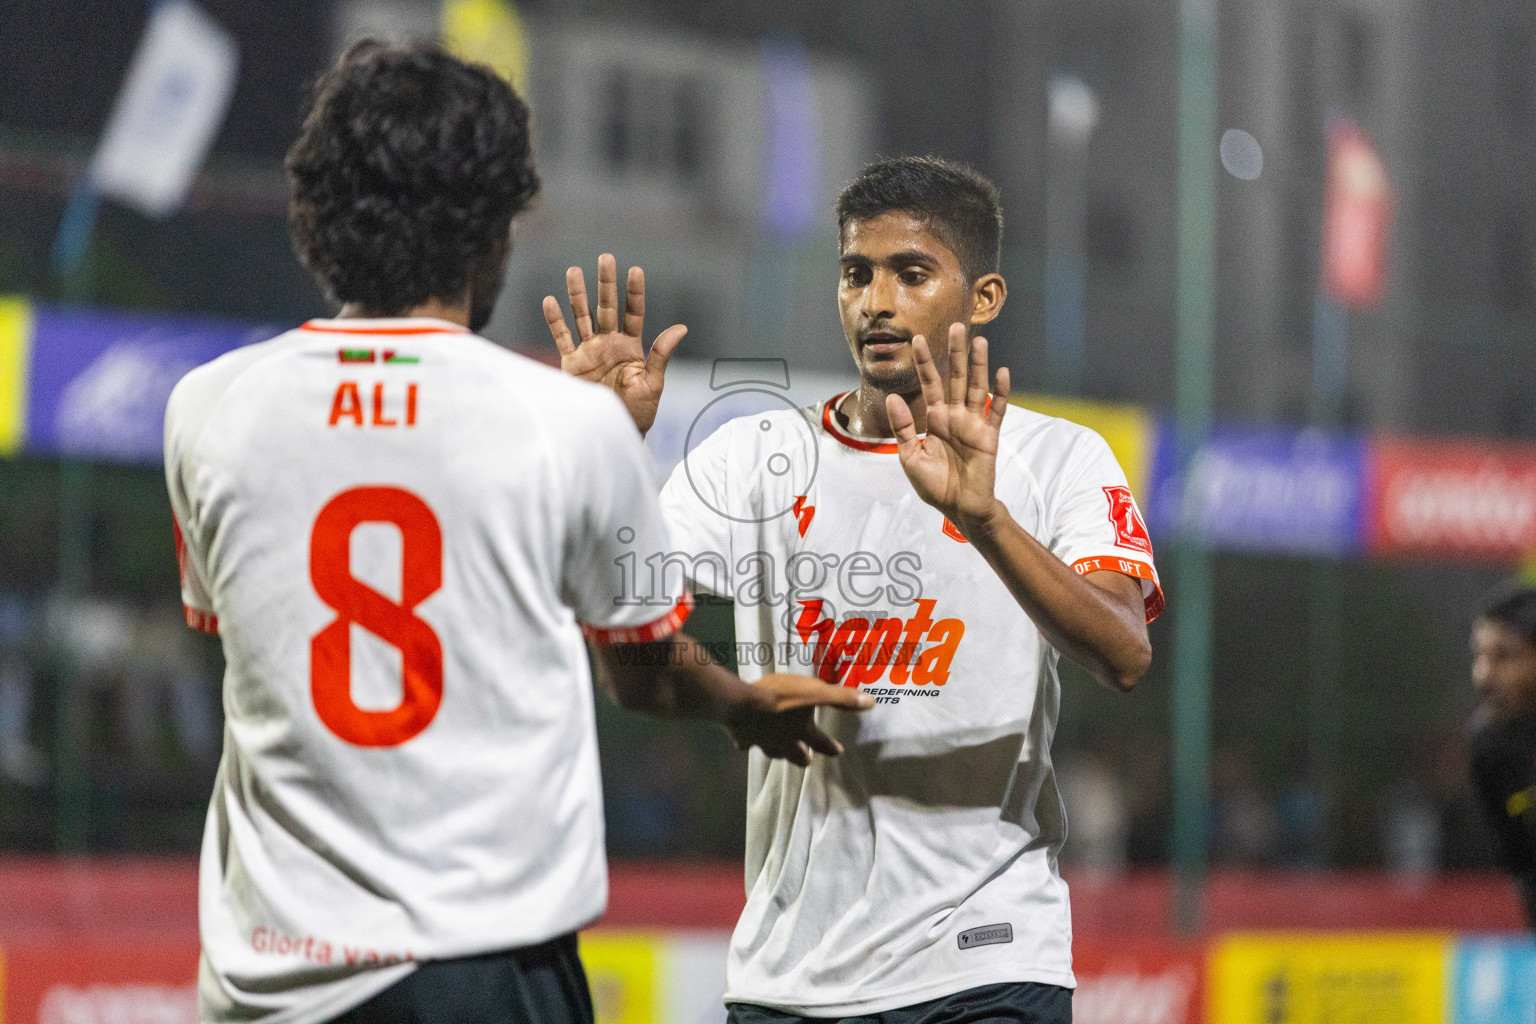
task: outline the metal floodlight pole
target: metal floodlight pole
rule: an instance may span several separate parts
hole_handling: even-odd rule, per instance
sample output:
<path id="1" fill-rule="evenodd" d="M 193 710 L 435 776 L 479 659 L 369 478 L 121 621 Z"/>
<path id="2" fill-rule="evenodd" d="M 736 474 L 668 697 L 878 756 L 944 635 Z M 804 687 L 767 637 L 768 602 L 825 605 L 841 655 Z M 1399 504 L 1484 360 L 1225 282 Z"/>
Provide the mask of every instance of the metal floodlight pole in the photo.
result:
<path id="1" fill-rule="evenodd" d="M 1087 211 L 1088 146 L 1099 118 L 1099 104 L 1091 87 L 1072 75 L 1055 75 L 1048 84 L 1048 152 L 1046 182 L 1045 337 L 1045 382 L 1048 393 L 1076 396 L 1081 391 L 1085 358 L 1086 280 L 1085 242 Z"/>
<path id="2" fill-rule="evenodd" d="M 1215 244 L 1217 133 L 1217 67 L 1216 0 L 1180 0 L 1178 91 L 1178 206 L 1177 329 L 1175 349 L 1175 411 L 1179 474 L 1183 480 L 1210 423 L 1213 387 L 1213 352 L 1215 328 Z M 1202 928 L 1210 782 L 1212 645 L 1214 582 L 1211 555 L 1200 536 L 1184 535 L 1176 541 L 1172 620 L 1174 635 L 1172 703 L 1174 922 L 1180 934 L 1194 934 Z"/>
<path id="3" fill-rule="evenodd" d="M 1337 772 L 1341 749 L 1339 703 L 1342 692 L 1340 670 L 1343 653 L 1341 571 L 1334 555 L 1315 558 L 1309 568 L 1308 635 L 1308 702 L 1307 715 L 1310 777 L 1317 802 L 1317 847 L 1311 852 L 1326 865 L 1334 859 L 1333 820 L 1338 805 Z M 1342 303 L 1328 293 L 1320 278 L 1314 308 L 1313 364 L 1313 419 L 1321 430 L 1335 430 L 1342 424 L 1347 373 L 1347 312 Z"/>
<path id="4" fill-rule="evenodd" d="M 87 850 L 89 829 L 88 708 L 79 676 L 80 663 L 66 641 L 60 648 L 61 680 L 57 697 L 53 759 L 55 810 L 55 850 L 62 854 L 83 854 Z M 89 581 L 91 475 L 89 464 L 67 455 L 59 460 L 57 596 L 67 605 L 83 597 Z M 51 263 L 64 301 L 82 303 L 93 299 L 92 269 L 86 258 L 100 208 L 100 196 L 88 169 L 73 189 L 52 248 Z"/>

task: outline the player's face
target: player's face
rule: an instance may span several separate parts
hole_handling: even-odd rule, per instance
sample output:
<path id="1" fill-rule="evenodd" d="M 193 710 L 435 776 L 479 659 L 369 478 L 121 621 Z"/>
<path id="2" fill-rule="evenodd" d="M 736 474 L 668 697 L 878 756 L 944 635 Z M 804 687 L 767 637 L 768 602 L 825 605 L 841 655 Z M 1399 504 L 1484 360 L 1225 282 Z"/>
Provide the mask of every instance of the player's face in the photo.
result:
<path id="1" fill-rule="evenodd" d="M 942 373 L 945 369 L 945 340 L 952 322 L 972 323 L 974 310 L 973 290 L 961 268 L 960 259 L 917 218 L 904 212 L 889 212 L 868 220 L 847 222 L 841 235 L 841 276 L 838 295 L 845 336 L 864 383 L 886 393 L 913 395 L 919 390 L 911 338 L 924 335 Z"/>
<path id="2" fill-rule="evenodd" d="M 1500 718 L 1518 717 L 1536 710 L 1536 648 L 1520 635 L 1503 624 L 1487 620 L 1480 620 L 1474 625 L 1471 642 L 1473 686 L 1480 699 Z"/>

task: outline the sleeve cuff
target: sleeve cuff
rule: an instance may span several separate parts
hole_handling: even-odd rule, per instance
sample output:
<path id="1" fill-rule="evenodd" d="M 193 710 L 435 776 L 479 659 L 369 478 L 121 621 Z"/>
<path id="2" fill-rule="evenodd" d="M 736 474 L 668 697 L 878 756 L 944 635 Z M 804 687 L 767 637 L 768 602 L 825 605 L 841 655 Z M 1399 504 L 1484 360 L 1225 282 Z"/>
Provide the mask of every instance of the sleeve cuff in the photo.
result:
<path id="1" fill-rule="evenodd" d="M 586 639 L 594 643 L 606 645 L 653 642 L 669 636 L 678 630 L 688 618 L 694 606 L 692 595 L 685 590 L 671 610 L 659 618 L 637 626 L 598 627 L 583 622 L 580 626 Z"/>
<path id="2" fill-rule="evenodd" d="M 1153 567 L 1148 563 L 1116 556 L 1099 556 L 1079 559 L 1071 564 L 1071 568 L 1080 575 L 1098 571 L 1109 571 L 1118 572 L 1143 582 L 1144 606 L 1147 624 L 1151 623 L 1159 617 L 1165 607 L 1165 599 Z"/>
<path id="3" fill-rule="evenodd" d="M 185 618 L 188 625 L 194 629 L 208 634 L 217 635 L 219 632 L 218 617 L 214 614 L 194 607 L 190 605 L 184 605 Z"/>

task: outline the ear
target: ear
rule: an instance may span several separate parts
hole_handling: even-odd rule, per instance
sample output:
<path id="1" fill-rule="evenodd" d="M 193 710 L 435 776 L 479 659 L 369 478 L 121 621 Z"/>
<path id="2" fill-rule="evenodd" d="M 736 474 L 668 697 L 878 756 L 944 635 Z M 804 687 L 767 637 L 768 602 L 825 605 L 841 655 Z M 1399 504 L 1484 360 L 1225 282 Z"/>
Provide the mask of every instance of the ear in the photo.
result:
<path id="1" fill-rule="evenodd" d="M 971 287 L 972 305 L 970 324 L 973 328 L 990 322 L 998 316 L 1006 300 L 1007 288 L 1004 278 L 998 273 L 989 273 L 977 279 Z"/>

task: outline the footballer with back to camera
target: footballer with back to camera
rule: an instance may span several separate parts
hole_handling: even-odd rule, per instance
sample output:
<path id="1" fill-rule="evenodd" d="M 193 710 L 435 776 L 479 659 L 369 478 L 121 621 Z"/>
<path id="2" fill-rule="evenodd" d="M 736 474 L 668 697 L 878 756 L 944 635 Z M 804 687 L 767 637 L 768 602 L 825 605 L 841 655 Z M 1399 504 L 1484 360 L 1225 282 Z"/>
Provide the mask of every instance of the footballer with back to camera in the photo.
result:
<path id="1" fill-rule="evenodd" d="M 650 607 L 627 601 L 616 563 L 628 552 L 666 543 L 654 481 L 632 418 L 610 390 L 573 379 L 476 336 L 489 317 L 511 245 L 511 220 L 537 193 L 525 105 L 496 74 L 429 46 L 356 45 L 324 75 L 288 162 L 294 246 L 341 312 L 196 368 L 175 387 L 166 412 L 166 465 L 188 622 L 222 637 L 226 742 L 208 813 L 200 867 L 200 1019 L 213 1023 L 590 1024 L 594 1016 L 574 932 L 603 913 L 607 892 L 589 648 L 602 685 L 622 704 L 656 715 L 716 720 L 737 742 L 803 764 L 841 749 L 810 717 L 818 704 L 856 710 L 873 702 L 809 676 L 780 674 L 750 686 L 710 660 L 680 631 L 692 602 L 679 584 Z M 637 290 L 627 323 L 639 333 L 644 293 Z"/>
<path id="2" fill-rule="evenodd" d="M 1105 442 L 1090 429 L 1008 405 L 1009 373 L 1001 368 L 989 388 L 987 343 L 978 331 L 1000 313 L 1007 291 L 998 269 L 1002 221 L 998 191 L 975 171 L 934 158 L 901 158 L 871 164 L 840 193 L 837 297 L 845 339 L 861 383 L 807 408 L 751 415 L 728 422 L 689 453 L 662 490 L 662 507 L 692 586 L 734 599 L 737 640 L 769 642 L 770 664 L 743 667 L 744 677 L 809 663 L 823 679 L 875 694 L 879 704 L 861 717 L 820 709 L 816 719 L 845 745 L 844 756 L 795 766 L 753 755 L 749 777 L 745 909 L 730 942 L 726 1002 L 735 1024 L 841 1019 L 897 1024 L 985 1021 L 1055 1024 L 1070 1021 L 1072 978 L 1069 898 L 1056 864 L 1066 825 L 1049 753 L 1060 700 L 1057 659 L 1065 654 L 1116 690 L 1130 690 L 1151 662 L 1147 626 L 1163 606 L 1149 538 L 1124 474 Z M 552 296 L 543 305 L 566 371 L 629 392 L 648 393 L 639 338 L 590 328 L 580 269 L 567 274 L 577 337 Z M 615 302 L 617 268 L 606 254 L 599 262 L 599 300 Z M 917 580 L 870 576 L 901 561 Z"/>

